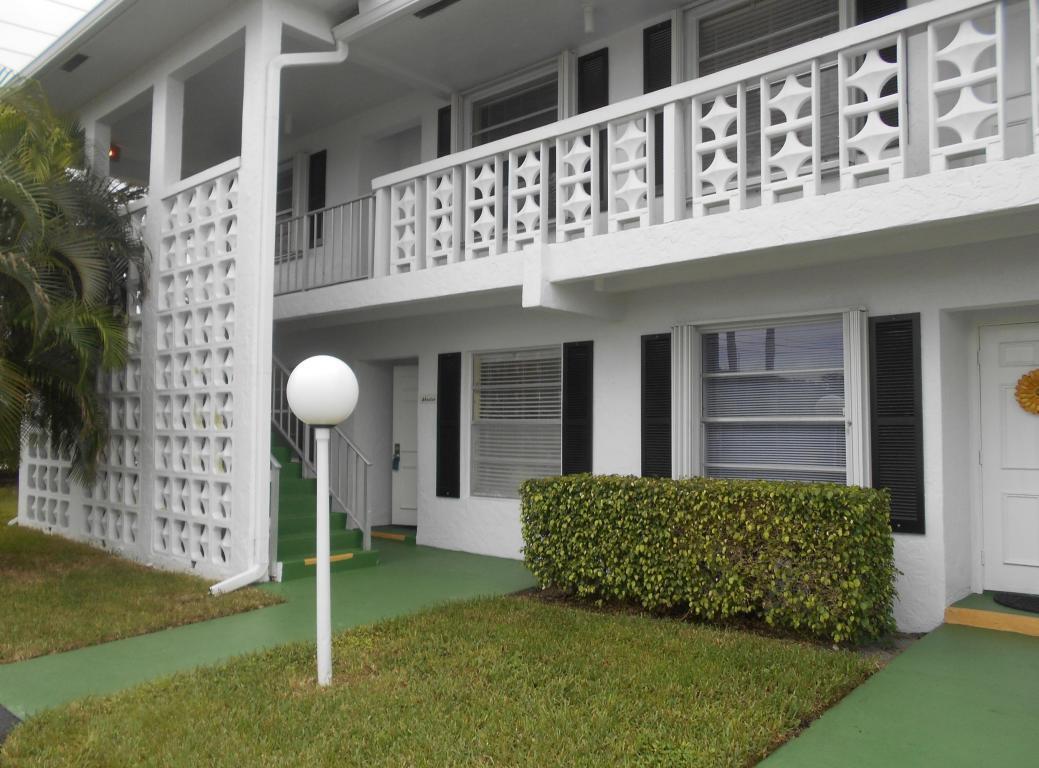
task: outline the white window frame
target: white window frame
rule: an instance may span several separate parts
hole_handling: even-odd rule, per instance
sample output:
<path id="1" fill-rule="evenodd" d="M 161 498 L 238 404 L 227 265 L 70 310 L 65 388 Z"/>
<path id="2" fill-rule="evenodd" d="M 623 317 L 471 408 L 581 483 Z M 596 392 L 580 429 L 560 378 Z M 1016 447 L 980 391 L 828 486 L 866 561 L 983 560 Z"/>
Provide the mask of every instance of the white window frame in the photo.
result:
<path id="1" fill-rule="evenodd" d="M 476 379 L 476 369 L 478 358 L 484 355 L 530 352 L 548 350 L 557 350 L 560 362 L 560 372 L 558 384 L 560 395 L 559 438 L 558 447 L 559 467 L 556 474 L 560 474 L 562 470 L 562 427 L 563 343 L 507 348 L 485 349 L 471 352 L 466 355 L 467 361 L 466 371 L 463 372 L 463 386 L 467 388 L 468 397 L 463 409 L 463 415 L 469 425 L 466 433 L 468 461 L 464 462 L 466 475 L 463 479 L 470 498 L 491 499 L 513 501 L 519 499 L 518 492 L 514 495 L 496 495 L 476 492 L 473 487 L 476 456 L 474 436 L 474 428 L 477 423 L 476 418 L 475 398 L 477 390 Z"/>
<path id="2" fill-rule="evenodd" d="M 672 359 L 673 403 L 672 408 L 673 476 L 704 476 L 704 430 L 701 363 L 703 333 L 761 326 L 766 323 L 795 323 L 840 316 L 842 320 L 844 365 L 844 414 L 846 449 L 845 463 L 847 485 L 869 486 L 871 481 L 869 433 L 867 340 L 868 336 L 867 313 L 862 309 L 840 309 L 808 313 L 778 314 L 709 322 L 680 324 L 672 329 Z"/>

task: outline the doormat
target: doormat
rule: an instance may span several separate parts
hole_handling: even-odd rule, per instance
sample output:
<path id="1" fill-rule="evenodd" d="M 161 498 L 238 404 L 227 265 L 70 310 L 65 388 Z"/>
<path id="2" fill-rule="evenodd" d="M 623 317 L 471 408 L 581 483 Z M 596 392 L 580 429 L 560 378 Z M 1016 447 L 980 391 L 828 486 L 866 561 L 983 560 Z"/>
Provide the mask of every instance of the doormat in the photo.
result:
<path id="1" fill-rule="evenodd" d="M 2 744 L 8 735 L 21 721 L 21 720 L 0 704 L 0 744 Z"/>
<path id="2" fill-rule="evenodd" d="M 994 601 L 998 604 L 1018 610 L 1035 613 L 1039 613 L 1039 595 L 1030 595 L 1017 593 L 1003 592 L 996 592 L 993 597 Z"/>

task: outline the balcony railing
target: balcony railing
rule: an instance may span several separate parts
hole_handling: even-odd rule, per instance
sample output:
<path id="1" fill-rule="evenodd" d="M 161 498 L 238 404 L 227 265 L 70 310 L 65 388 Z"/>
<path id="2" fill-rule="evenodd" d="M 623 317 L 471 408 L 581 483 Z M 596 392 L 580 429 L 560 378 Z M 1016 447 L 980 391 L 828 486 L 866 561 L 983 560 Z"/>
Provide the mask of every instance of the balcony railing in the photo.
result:
<path id="1" fill-rule="evenodd" d="M 275 243 L 275 294 L 285 294 L 372 277 L 372 257 L 374 250 L 374 201 L 371 195 L 356 200 L 278 222 Z"/>
<path id="2" fill-rule="evenodd" d="M 997 160 L 1004 156 L 1007 32 L 1004 1 L 949 0 L 924 4 L 738 66 L 378 178 L 373 182 L 377 203 L 374 276 L 399 274 L 515 251 L 534 243 L 560 242 L 681 219 L 734 211 L 902 179 L 910 155 L 923 171 L 935 173 L 952 166 Z M 907 69 L 911 38 L 914 42 L 913 76 L 929 80 L 913 105 L 914 120 L 926 121 L 926 129 L 909 135 Z M 1028 0 L 1032 51 L 1015 51 L 1031 74 L 1032 114 L 1036 115 L 1037 0 Z M 662 146 L 658 146 L 657 121 L 662 121 Z"/>

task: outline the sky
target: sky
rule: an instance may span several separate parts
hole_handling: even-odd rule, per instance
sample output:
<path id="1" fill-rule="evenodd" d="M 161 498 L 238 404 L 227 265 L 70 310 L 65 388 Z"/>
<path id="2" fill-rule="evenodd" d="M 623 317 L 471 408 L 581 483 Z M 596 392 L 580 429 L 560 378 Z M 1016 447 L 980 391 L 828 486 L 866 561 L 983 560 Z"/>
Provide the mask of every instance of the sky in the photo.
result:
<path id="1" fill-rule="evenodd" d="M 0 66 L 19 71 L 92 8 L 101 0 L 0 0 Z"/>

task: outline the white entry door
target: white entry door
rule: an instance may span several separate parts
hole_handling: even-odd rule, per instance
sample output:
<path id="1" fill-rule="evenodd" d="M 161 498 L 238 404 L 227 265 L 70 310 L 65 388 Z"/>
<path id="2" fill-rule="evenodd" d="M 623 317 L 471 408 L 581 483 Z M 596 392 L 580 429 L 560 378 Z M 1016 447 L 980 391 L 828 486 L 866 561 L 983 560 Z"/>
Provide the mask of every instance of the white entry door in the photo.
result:
<path id="1" fill-rule="evenodd" d="M 413 365 L 393 367 L 393 418 L 392 436 L 394 456 L 392 474 L 392 524 L 417 526 L 417 467 L 418 447 L 417 443 L 418 367 Z"/>
<path id="2" fill-rule="evenodd" d="M 1022 375 L 1039 368 L 1039 323 L 983 327 L 981 335 L 981 373 L 983 548 L 984 588 L 995 590 L 1039 594 L 1039 417 L 1023 409 L 1015 397 L 1016 384 Z"/>

